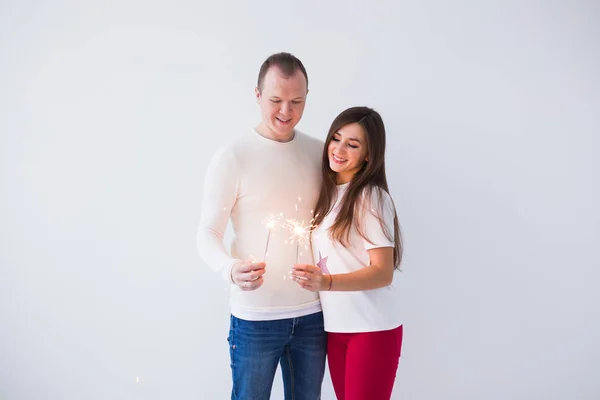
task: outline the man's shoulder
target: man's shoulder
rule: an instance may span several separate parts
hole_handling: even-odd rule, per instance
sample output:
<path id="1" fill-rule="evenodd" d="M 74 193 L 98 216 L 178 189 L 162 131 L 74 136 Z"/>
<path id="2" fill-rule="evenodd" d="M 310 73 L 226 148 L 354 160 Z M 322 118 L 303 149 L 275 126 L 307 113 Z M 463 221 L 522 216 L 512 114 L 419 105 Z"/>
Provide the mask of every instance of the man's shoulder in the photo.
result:
<path id="1" fill-rule="evenodd" d="M 241 151 L 247 146 L 248 142 L 248 135 L 239 134 L 237 135 L 228 137 L 228 139 L 215 148 L 211 158 L 214 164 L 232 163 L 237 164 L 237 160 Z"/>
<path id="2" fill-rule="evenodd" d="M 228 153 L 234 155 L 247 147 L 255 142 L 255 141 L 251 135 L 241 133 L 234 136 L 230 137 L 222 144 L 217 148 L 217 153 Z"/>
<path id="3" fill-rule="evenodd" d="M 323 150 L 322 149 L 324 145 L 324 141 L 313 136 L 311 136 L 303 132 L 296 130 L 296 133 L 298 136 L 299 141 L 303 142 L 303 144 L 309 147 L 314 148 L 321 150 Z"/>

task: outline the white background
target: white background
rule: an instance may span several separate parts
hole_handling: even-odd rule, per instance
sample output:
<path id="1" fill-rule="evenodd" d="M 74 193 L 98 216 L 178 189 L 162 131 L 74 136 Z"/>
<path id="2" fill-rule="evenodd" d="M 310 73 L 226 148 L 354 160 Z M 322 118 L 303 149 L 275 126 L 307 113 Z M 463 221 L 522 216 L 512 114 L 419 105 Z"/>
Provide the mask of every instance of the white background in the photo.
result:
<path id="1" fill-rule="evenodd" d="M 300 57 L 308 69 L 310 94 L 300 130 L 323 139 L 333 118 L 346 107 L 367 104 L 383 115 L 388 134 L 387 173 L 405 236 L 404 292 L 405 342 L 393 399 L 600 399 L 599 366 L 600 282 L 600 161 L 600 3 L 593 1 L 435 1 L 393 2 L 353 1 L 151 2 L 133 0 L 82 2 L 1 0 L 0 19 L 0 400 L 227 399 L 231 387 L 227 342 L 229 310 L 226 284 L 198 259 L 194 245 L 205 169 L 214 149 L 258 123 L 260 113 L 252 95 L 260 63 L 273 52 L 288 51 Z M 329 376 L 325 378 L 323 399 L 334 399 Z M 272 398 L 282 399 L 282 381 L 277 375 Z"/>

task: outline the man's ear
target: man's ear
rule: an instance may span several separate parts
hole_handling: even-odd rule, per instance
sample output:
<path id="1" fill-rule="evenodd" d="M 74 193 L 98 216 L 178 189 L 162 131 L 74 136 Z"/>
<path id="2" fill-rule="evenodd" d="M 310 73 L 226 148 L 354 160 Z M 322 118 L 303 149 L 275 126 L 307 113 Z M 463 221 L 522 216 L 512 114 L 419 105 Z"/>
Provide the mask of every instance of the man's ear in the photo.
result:
<path id="1" fill-rule="evenodd" d="M 260 94 L 261 94 L 259 89 L 257 86 L 255 89 L 255 94 L 257 102 L 258 103 L 260 99 Z"/>

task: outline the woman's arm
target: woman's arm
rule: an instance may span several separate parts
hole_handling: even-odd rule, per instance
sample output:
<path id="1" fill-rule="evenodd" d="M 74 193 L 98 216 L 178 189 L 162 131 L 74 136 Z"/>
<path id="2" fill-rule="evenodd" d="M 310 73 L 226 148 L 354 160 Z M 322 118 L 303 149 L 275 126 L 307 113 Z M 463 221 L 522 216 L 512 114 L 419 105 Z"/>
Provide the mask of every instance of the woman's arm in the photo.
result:
<path id="1" fill-rule="evenodd" d="M 370 265 L 350 273 L 338 274 L 323 274 L 320 268 L 314 265 L 302 264 L 293 265 L 292 274 L 292 278 L 297 281 L 299 285 L 305 289 L 312 291 L 358 291 L 375 289 L 387 286 L 392 283 L 394 269 L 393 256 L 393 247 L 382 247 L 368 250 L 370 261 Z"/>

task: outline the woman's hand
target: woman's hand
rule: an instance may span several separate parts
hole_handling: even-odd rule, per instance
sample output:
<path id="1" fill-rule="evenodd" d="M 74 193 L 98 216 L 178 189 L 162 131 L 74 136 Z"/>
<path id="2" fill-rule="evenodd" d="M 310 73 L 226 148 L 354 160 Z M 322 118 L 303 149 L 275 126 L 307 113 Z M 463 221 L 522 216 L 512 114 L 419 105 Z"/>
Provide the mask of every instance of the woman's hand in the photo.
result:
<path id="1" fill-rule="evenodd" d="M 291 272 L 292 279 L 296 281 L 301 287 L 312 292 L 330 290 L 331 275 L 323 274 L 320 268 L 316 266 L 307 264 L 295 264 L 292 268 L 292 274 Z"/>

